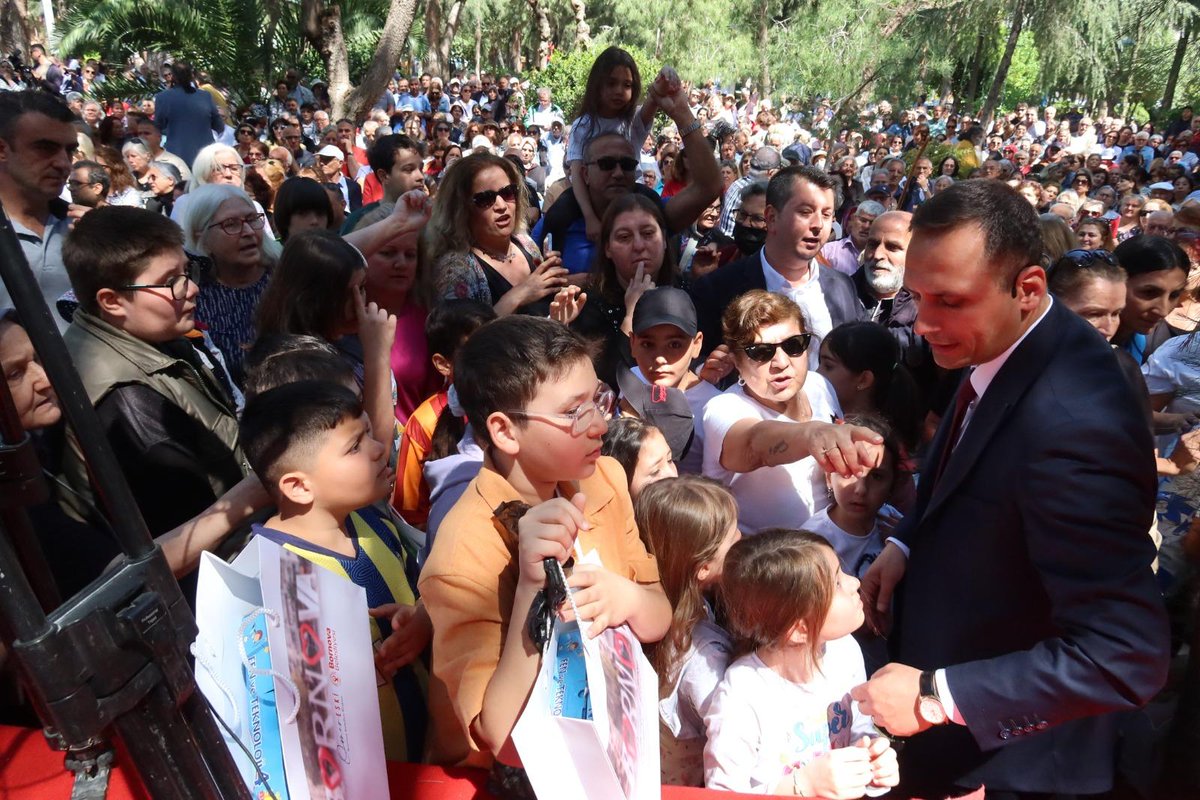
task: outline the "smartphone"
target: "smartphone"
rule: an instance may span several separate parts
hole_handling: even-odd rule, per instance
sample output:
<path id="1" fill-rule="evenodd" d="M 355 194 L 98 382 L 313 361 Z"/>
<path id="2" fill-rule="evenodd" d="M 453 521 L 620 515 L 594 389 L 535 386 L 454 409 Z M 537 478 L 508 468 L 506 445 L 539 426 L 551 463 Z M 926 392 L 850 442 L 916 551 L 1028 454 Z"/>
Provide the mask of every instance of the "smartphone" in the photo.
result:
<path id="1" fill-rule="evenodd" d="M 545 238 L 544 243 L 544 253 L 548 254 L 549 253 L 554 250 L 553 241 L 553 235 L 550 233 L 548 233 Z"/>

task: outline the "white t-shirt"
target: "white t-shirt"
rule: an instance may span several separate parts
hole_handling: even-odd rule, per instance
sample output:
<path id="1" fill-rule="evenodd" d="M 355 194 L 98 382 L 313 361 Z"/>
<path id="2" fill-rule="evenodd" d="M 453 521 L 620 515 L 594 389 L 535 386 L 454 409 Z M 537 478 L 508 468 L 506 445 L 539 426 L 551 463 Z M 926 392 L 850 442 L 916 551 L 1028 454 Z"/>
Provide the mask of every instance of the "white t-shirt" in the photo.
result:
<path id="1" fill-rule="evenodd" d="M 586 114 L 573 121 L 566 157 L 564 163 L 569 166 L 572 162 L 584 160 L 587 144 L 593 139 L 605 133 L 619 133 L 634 145 L 634 151 L 639 153 L 647 135 L 647 126 L 642 120 L 639 109 L 631 119 L 599 117 L 595 118 Z"/>
<path id="2" fill-rule="evenodd" d="M 748 473 L 735 473 L 722 467 L 720 461 L 725 436 L 733 425 L 743 419 L 795 422 L 784 415 L 767 408 L 744 393 L 743 386 L 737 385 L 709 401 L 704 412 L 705 449 L 703 474 L 727 484 L 737 501 L 739 512 L 739 527 L 747 535 L 772 527 L 800 528 L 817 511 L 826 507 L 829 502 L 824 473 L 811 455 L 792 463 L 760 468 Z M 812 421 L 831 422 L 843 415 L 833 388 L 825 378 L 809 369 L 803 387 L 812 408 Z"/>
<path id="3" fill-rule="evenodd" d="M 879 735 L 870 716 L 861 713 L 849 694 L 851 688 L 867 680 L 861 651 L 851 635 L 829 642 L 818 672 L 809 684 L 795 684 L 770 669 L 753 653 L 731 663 L 717 691 L 706 719 L 708 740 L 704 755 L 706 788 L 767 795 L 792 772 L 834 749 L 848 746 L 865 735 L 874 738 Z"/>
<path id="4" fill-rule="evenodd" d="M 1189 334 L 1170 338 L 1156 349 L 1142 368 L 1150 395 L 1169 393 L 1175 395 L 1164 410 L 1171 413 L 1182 413 L 1200 411 L 1200 340 Z"/>
<path id="5" fill-rule="evenodd" d="M 709 401 L 720 395 L 721 391 L 706 381 L 702 380 L 683 393 L 692 411 L 695 435 L 687 454 L 676 466 L 680 474 L 702 474 L 703 466 L 704 438 L 703 415 Z M 648 383 L 639 367 L 634 366 L 631 371 L 643 383 Z"/>
<path id="6" fill-rule="evenodd" d="M 718 686 L 723 678 L 730 661 L 731 645 L 728 634 L 712 621 L 707 619 L 701 621 L 693 631 L 692 641 L 670 694 L 660 701 L 659 708 L 662 736 L 661 774 L 663 784 L 693 786 L 703 786 L 703 753 L 705 741 L 705 719 Z"/>
<path id="7" fill-rule="evenodd" d="M 804 529 L 822 536 L 836 551 L 843 571 L 860 579 L 882 550 L 885 543 L 885 538 L 878 522 L 865 537 L 846 532 L 829 517 L 830 506 L 815 513 L 804 525 Z"/>

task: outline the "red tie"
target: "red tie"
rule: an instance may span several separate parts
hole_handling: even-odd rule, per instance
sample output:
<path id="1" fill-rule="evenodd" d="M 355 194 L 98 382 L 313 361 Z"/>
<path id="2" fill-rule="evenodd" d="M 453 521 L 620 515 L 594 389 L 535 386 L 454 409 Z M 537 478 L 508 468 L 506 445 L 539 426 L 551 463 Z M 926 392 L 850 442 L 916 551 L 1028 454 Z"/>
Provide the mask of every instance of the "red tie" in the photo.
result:
<path id="1" fill-rule="evenodd" d="M 967 410 L 976 397 L 976 393 L 970 379 L 969 372 L 962 382 L 957 392 L 949 435 L 940 456 L 934 478 L 934 486 L 941 477 L 949 460 L 951 454 L 961 434 Z"/>

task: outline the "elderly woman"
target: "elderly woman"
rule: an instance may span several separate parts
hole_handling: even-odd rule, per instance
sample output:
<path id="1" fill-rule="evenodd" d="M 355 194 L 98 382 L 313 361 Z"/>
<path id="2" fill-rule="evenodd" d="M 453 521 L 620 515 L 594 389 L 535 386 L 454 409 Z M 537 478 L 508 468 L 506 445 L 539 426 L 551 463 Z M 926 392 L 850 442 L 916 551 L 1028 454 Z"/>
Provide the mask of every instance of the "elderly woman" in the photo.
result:
<path id="1" fill-rule="evenodd" d="M 476 153 L 458 160 L 444 171 L 423 244 L 435 295 L 441 299 L 471 298 L 494 306 L 499 315 L 509 314 L 535 303 L 541 316 L 547 313 L 549 296 L 566 284 L 566 271 L 557 252 L 543 256 L 525 231 L 527 201 L 523 187 L 524 180 L 511 160 L 484 153 Z"/>
<path id="2" fill-rule="evenodd" d="M 200 150 L 191 166 L 192 178 L 189 184 L 189 194 L 179 197 L 171 214 L 171 219 L 182 226 L 183 215 L 191 201 L 191 193 L 201 186 L 210 184 L 227 185 L 244 190 L 246 167 L 236 149 L 227 145 L 215 143 Z M 265 226 L 265 234 L 268 239 L 274 239 L 275 235 L 268 219 Z M 256 211 L 265 214 L 265 210 L 257 201 L 253 201 Z"/>
<path id="3" fill-rule="evenodd" d="M 185 184 L 176 166 L 169 162 L 157 161 L 150 164 L 146 174 L 146 179 L 149 190 L 146 202 L 146 208 L 169 217 L 174 206 L 175 201 L 184 188 Z"/>
<path id="4" fill-rule="evenodd" d="M 1139 194 L 1131 193 L 1122 197 L 1117 206 L 1118 218 L 1115 241 L 1120 243 L 1141 233 L 1142 210 L 1146 203 L 1146 199 Z"/>
<path id="5" fill-rule="evenodd" d="M 135 138 L 127 141 L 121 149 L 122 158 L 127 166 L 139 191 L 144 192 L 149 189 L 146 179 L 146 174 L 152 159 L 151 150 L 139 139 Z"/>
<path id="6" fill-rule="evenodd" d="M 721 324 L 740 376 L 737 385 L 709 401 L 704 413 L 704 474 L 726 484 L 739 502 L 739 526 L 747 536 L 772 527 L 797 528 L 829 503 L 825 471 L 861 475 L 879 464 L 882 438 L 857 426 L 833 424 L 843 415 L 835 393 L 826 378 L 808 369 L 808 348 L 811 341 L 800 307 L 783 295 L 754 289 L 735 299 L 726 310 Z"/>
<path id="7" fill-rule="evenodd" d="M 221 352 L 234 379 L 240 385 L 242 381 L 244 353 L 255 337 L 255 314 L 260 299 L 267 286 L 271 270 L 279 257 L 280 247 L 271 236 L 265 235 L 265 215 L 240 187 L 224 183 L 212 183 L 201 186 L 187 196 L 189 202 L 179 221 L 184 233 L 186 250 L 191 254 L 204 257 L 201 269 L 195 273 L 200 290 L 196 303 L 196 321 L 206 326 L 209 334 Z"/>

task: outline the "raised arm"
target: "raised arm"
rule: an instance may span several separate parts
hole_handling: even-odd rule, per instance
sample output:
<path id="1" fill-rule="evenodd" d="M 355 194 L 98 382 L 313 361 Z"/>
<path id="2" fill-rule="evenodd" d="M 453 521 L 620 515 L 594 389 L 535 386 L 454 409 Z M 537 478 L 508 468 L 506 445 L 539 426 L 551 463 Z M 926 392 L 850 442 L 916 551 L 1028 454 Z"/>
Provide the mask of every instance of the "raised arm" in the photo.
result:
<path id="1" fill-rule="evenodd" d="M 683 137 L 684 145 L 683 155 L 692 181 L 665 205 L 666 220 L 671 231 L 680 233 L 697 220 L 702 212 L 721 194 L 722 183 L 716 159 L 687 103 L 686 97 L 681 91 L 659 98 L 660 106 L 674 121 Z"/>

